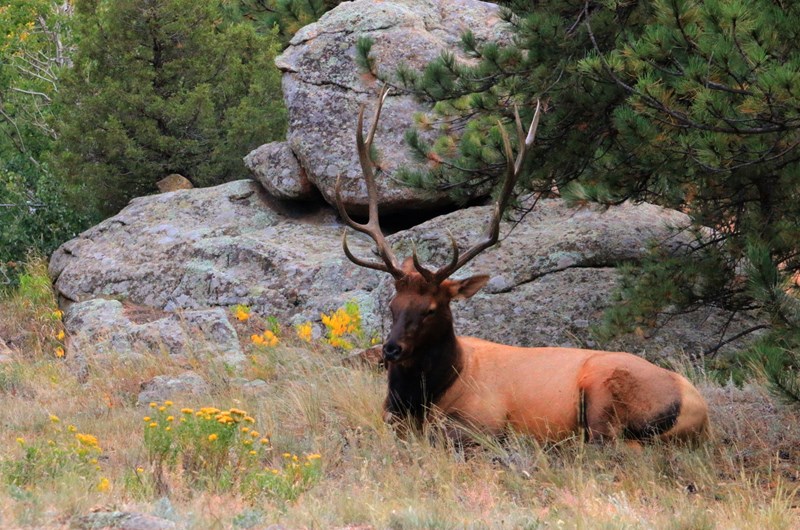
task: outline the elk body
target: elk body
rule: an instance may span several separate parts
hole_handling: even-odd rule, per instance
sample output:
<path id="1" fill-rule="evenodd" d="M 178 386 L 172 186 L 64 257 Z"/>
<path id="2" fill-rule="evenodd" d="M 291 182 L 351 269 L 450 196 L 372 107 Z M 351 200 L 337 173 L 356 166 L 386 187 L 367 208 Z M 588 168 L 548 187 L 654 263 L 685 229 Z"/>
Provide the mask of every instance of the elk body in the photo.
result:
<path id="1" fill-rule="evenodd" d="M 349 226 L 374 238 L 381 261 L 369 261 L 354 257 L 347 247 L 346 232 L 343 241 L 344 253 L 357 265 L 388 272 L 395 278 L 396 293 L 390 304 L 393 325 L 382 349 L 388 369 L 388 393 L 383 407 L 389 421 L 408 417 L 419 427 L 433 414 L 442 414 L 480 432 L 497 435 L 509 428 L 542 441 L 556 441 L 581 433 L 588 440 L 619 438 L 638 441 L 656 438 L 667 440 L 690 440 L 703 437 L 708 429 L 707 405 L 695 387 L 684 377 L 629 353 L 553 347 L 528 348 L 509 346 L 455 334 L 450 306 L 451 300 L 469 298 L 485 285 L 490 277 L 483 275 L 452 281 L 449 276 L 498 240 L 500 219 L 535 135 L 539 114 L 539 106 L 526 138 L 515 112 L 520 150 L 514 161 L 508 137 L 502 132 L 508 167 L 506 179 L 485 239 L 462 255 L 452 237 L 452 262 L 434 272 L 420 265 L 416 252 L 399 265 L 379 226 L 374 168 L 368 156 L 386 92 L 382 92 L 367 140 L 363 141 L 363 106 L 358 117 L 357 146 L 369 196 L 369 221 L 362 225 L 351 220 L 342 205 L 337 188 L 337 207 Z"/>

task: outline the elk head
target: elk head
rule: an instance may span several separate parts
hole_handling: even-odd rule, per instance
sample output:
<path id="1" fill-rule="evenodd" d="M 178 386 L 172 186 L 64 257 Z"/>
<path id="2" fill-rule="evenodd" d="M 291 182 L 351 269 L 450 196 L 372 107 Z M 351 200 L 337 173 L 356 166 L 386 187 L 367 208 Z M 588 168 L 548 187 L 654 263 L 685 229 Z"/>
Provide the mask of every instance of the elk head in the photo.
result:
<path id="1" fill-rule="evenodd" d="M 448 280 L 450 276 L 483 251 L 498 242 L 500 222 L 535 136 L 542 105 L 538 101 L 534 116 L 526 137 L 516 106 L 514 110 L 519 152 L 514 158 L 510 141 L 503 125 L 498 121 L 507 162 L 505 179 L 484 238 L 466 252 L 461 253 L 454 237 L 450 235 L 452 255 L 449 263 L 435 271 L 429 270 L 420 263 L 416 250 L 400 265 L 381 230 L 378 212 L 378 197 L 374 165 L 370 158 L 370 152 L 383 104 L 388 94 L 388 88 L 384 87 L 380 92 L 373 120 L 365 140 L 363 135 L 364 105 L 360 108 L 357 122 L 356 141 L 358 154 L 368 194 L 368 221 L 364 224 L 353 221 L 344 208 L 340 195 L 340 178 L 336 184 L 336 205 L 342 218 L 348 226 L 371 237 L 375 243 L 380 261 L 364 260 L 353 255 L 347 245 L 347 230 L 343 235 L 343 249 L 346 256 L 356 265 L 389 273 L 395 278 L 396 294 L 390 304 L 393 321 L 390 333 L 383 347 L 384 359 L 399 364 L 411 363 L 421 350 L 429 351 L 439 343 L 455 342 L 450 304 L 450 300 L 469 298 L 484 286 L 490 277 L 483 274 L 462 280 Z"/>

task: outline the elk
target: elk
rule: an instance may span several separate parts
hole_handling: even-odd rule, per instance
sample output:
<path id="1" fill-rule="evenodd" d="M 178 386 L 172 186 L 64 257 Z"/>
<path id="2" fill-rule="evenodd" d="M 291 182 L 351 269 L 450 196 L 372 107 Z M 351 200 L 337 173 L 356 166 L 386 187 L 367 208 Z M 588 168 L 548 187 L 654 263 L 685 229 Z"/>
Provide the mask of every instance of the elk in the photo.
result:
<path id="1" fill-rule="evenodd" d="M 387 90 L 382 89 L 366 140 L 363 136 L 364 105 L 358 113 L 356 145 L 368 195 L 368 221 L 364 224 L 353 221 L 342 204 L 339 181 L 336 186 L 336 204 L 344 223 L 374 240 L 380 261 L 355 257 L 348 247 L 346 227 L 342 239 L 343 252 L 355 265 L 386 272 L 393 275 L 396 293 L 390 303 L 393 324 L 381 351 L 388 370 L 388 392 L 384 404 L 385 419 L 392 422 L 406 418 L 417 428 L 438 414 L 482 433 L 499 436 L 509 429 L 548 443 L 580 434 L 587 442 L 621 438 L 632 445 L 651 439 L 692 441 L 704 438 L 708 429 L 707 405 L 695 387 L 682 375 L 657 366 L 634 354 L 561 347 L 515 347 L 455 334 L 450 301 L 470 298 L 486 284 L 490 276 L 478 275 L 459 280 L 448 279 L 473 258 L 498 241 L 500 220 L 535 136 L 541 109 L 539 103 L 526 137 L 516 108 L 515 114 L 519 151 L 514 160 L 509 138 L 499 122 L 507 164 L 505 179 L 485 237 L 463 254 L 451 234 L 452 258 L 448 264 L 434 271 L 422 266 L 415 251 L 400 265 L 383 234 L 379 223 L 375 171 L 370 151 Z"/>

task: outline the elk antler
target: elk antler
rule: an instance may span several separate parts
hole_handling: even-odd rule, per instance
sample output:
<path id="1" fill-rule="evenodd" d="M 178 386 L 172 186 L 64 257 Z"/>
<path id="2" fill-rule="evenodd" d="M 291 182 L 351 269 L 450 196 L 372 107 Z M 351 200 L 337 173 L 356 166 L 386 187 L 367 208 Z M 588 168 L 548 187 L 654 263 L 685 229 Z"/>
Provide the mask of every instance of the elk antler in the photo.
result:
<path id="1" fill-rule="evenodd" d="M 341 177 L 337 178 L 335 189 L 336 206 L 342 218 L 348 226 L 371 237 L 376 242 L 378 253 L 384 262 L 362 260 L 354 256 L 347 246 L 347 230 L 344 231 L 342 242 L 344 252 L 348 259 L 357 265 L 364 267 L 387 272 L 397 279 L 402 278 L 405 274 L 398 265 L 397 261 L 391 248 L 386 241 L 379 224 L 377 186 L 375 182 L 374 166 L 370 154 L 375 133 L 383 104 L 389 92 L 389 88 L 385 86 L 381 89 L 373 120 L 365 143 L 363 136 L 363 118 L 365 106 L 361 105 L 358 116 L 356 140 L 359 159 L 367 189 L 369 214 L 368 222 L 364 224 L 353 221 L 345 209 L 340 196 Z"/>
<path id="2" fill-rule="evenodd" d="M 508 204 L 510 197 L 536 135 L 541 111 L 541 103 L 538 99 L 534 116 L 526 137 L 524 135 L 522 123 L 516 105 L 514 109 L 515 121 L 519 147 L 519 151 L 515 160 L 508 136 L 502 123 L 498 120 L 498 124 L 502 139 L 507 162 L 506 175 L 500 195 L 495 205 L 493 216 L 483 241 L 479 242 L 465 253 L 460 255 L 455 239 L 449 234 L 453 251 L 451 262 L 435 272 L 425 269 L 419 262 L 415 249 L 413 253 L 414 266 L 429 282 L 440 283 L 466 264 L 484 250 L 495 244 L 499 238 L 499 228 L 502 215 Z"/>

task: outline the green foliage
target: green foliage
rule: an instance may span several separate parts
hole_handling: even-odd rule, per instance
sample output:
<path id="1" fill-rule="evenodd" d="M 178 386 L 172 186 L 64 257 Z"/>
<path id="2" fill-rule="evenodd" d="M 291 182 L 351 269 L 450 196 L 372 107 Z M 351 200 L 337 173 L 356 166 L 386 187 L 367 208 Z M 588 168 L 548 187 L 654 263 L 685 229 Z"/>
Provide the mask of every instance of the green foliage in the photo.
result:
<path id="1" fill-rule="evenodd" d="M 63 71 L 69 67 L 72 47 L 72 33 L 70 27 L 70 8 L 68 3 L 60 4 L 42 0 L 13 0 L 0 7 L 0 243 L 0 284 L 14 283 L 15 275 L 7 262 L 22 262 L 30 250 L 48 254 L 64 241 L 86 227 L 90 219 L 74 209 L 65 200 L 63 183 L 53 175 L 44 161 L 56 137 L 52 124 L 58 106 L 53 104 Z"/>
<path id="2" fill-rule="evenodd" d="M 68 22 L 70 10 L 69 4 L 60 5 L 44 0 L 11 0 L 0 7 L 0 152 L 4 155 L 1 160 L 6 161 L 12 153 L 36 168 L 40 165 L 42 155 L 48 148 L 55 135 L 51 125 L 52 101 L 58 89 L 60 75 L 69 64 L 69 55 L 72 45 L 72 36 Z"/>
<path id="3" fill-rule="evenodd" d="M 521 179 L 523 188 L 548 195 L 555 186 L 566 199 L 616 204 L 628 199 L 649 201 L 690 213 L 695 225 L 693 242 L 656 249 L 641 267 L 631 268 L 618 304 L 605 320 L 603 335 L 653 322 L 664 312 L 686 311 L 709 305 L 733 312 L 761 308 L 774 326 L 789 328 L 798 324 L 786 315 L 787 300 L 798 301 L 797 283 L 775 283 L 777 275 L 791 276 L 800 272 L 800 125 L 800 5 L 759 0 L 697 2 L 685 0 L 586 3 L 567 0 L 508 3 L 504 13 L 514 30 L 516 40 L 509 46 L 478 43 L 473 35 L 464 35 L 461 47 L 479 63 L 468 67 L 445 54 L 419 73 L 401 69 L 391 81 L 435 103 L 434 115 L 418 121 L 418 129 L 437 129 L 446 140 L 427 145 L 417 133 L 408 135 L 409 144 L 430 169 L 428 176 L 408 172 L 403 177 L 414 185 L 452 191 L 457 199 L 468 188 L 499 180 L 504 164 L 496 119 L 511 123 L 514 103 L 527 123 L 537 98 L 546 104 L 537 139 Z M 749 250 L 761 248 L 757 262 Z"/>
<path id="4" fill-rule="evenodd" d="M 373 74 L 376 74 L 374 58 L 370 54 L 372 46 L 374 42 L 372 38 L 364 36 L 358 38 L 356 45 L 356 62 L 359 67 Z"/>
<path id="5" fill-rule="evenodd" d="M 14 322 L 16 326 L 0 330 L 8 336 L 17 336 L 20 350 L 24 352 L 46 352 L 47 356 L 60 358 L 65 355 L 65 343 L 66 335 L 62 319 L 63 313 L 58 307 L 55 294 L 47 270 L 47 263 L 44 258 L 31 255 L 28 260 L 17 268 L 18 272 L 17 284 L 5 292 L 0 300 L 0 313 L 7 317 L 9 322 Z"/>
<path id="6" fill-rule="evenodd" d="M 285 43 L 301 28 L 316 21 L 326 12 L 332 9 L 345 0 L 236 0 L 228 1 L 223 4 L 229 16 L 235 20 L 246 19 L 252 21 L 259 32 L 266 33 L 276 27 Z"/>
<path id="7" fill-rule="evenodd" d="M 249 22 L 225 22 L 219 2 L 194 2 L 187 0 L 171 0 L 163 2 L 139 2 L 131 0 L 82 0 L 75 3 L 75 32 L 79 45 L 74 57 L 74 67 L 64 76 L 57 100 L 64 107 L 57 128 L 59 138 L 54 158 L 60 171 L 84 198 L 97 195 L 99 209 L 111 214 L 135 196 L 153 192 L 157 181 L 171 173 L 180 173 L 197 185 L 211 185 L 242 176 L 242 156 L 263 142 L 283 137 L 286 119 L 279 87 L 279 73 L 272 63 L 279 46 L 274 33 L 259 34 Z"/>
<path id="8" fill-rule="evenodd" d="M 769 336 L 759 341 L 740 357 L 746 361 L 757 373 L 761 374 L 766 381 L 768 389 L 778 398 L 789 404 L 800 407 L 800 336 L 795 334 L 791 336 Z"/>
<path id="9" fill-rule="evenodd" d="M 44 169 L 29 168 L 27 171 L 19 172 L 9 169 L 10 164 L 0 161 L 0 242 L 0 270 L 6 265 L 7 276 L 0 274 L 0 284 L 14 285 L 17 267 L 7 267 L 9 262 L 14 264 L 24 261 L 29 253 L 50 254 L 63 242 L 73 237 L 93 220 L 86 212 L 76 211 L 66 200 L 62 184 L 59 179 Z"/>

